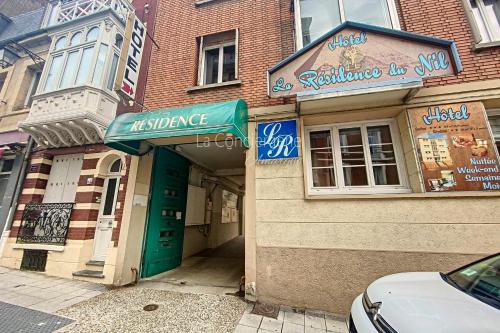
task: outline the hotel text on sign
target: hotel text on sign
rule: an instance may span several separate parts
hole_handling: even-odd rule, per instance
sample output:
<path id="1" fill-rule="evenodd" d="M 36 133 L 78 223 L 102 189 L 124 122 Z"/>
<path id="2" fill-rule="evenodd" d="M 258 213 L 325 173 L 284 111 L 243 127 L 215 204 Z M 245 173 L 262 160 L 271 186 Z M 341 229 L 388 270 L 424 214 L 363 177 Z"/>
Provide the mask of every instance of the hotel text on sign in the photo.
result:
<path id="1" fill-rule="evenodd" d="M 462 191 L 483 191 L 500 190 L 500 166 L 496 149 L 482 103 L 478 102 L 443 105 L 436 105 L 408 110 L 413 129 L 413 134 L 419 158 L 420 166 L 425 184 L 425 190 L 429 192 Z"/>

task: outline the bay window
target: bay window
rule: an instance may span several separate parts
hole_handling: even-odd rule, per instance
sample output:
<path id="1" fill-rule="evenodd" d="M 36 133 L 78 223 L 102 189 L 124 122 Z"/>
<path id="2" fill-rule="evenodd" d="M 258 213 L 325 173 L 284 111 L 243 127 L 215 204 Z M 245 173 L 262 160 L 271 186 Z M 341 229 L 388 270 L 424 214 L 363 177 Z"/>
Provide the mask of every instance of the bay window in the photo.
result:
<path id="1" fill-rule="evenodd" d="M 380 26 L 388 28 L 399 29 L 399 24 L 394 0 L 358 0 L 354 1 L 338 0 L 295 0 L 296 18 L 297 29 L 300 33 L 296 35 L 298 48 L 305 46 L 340 24 L 345 21 L 351 21 Z"/>
<path id="2" fill-rule="evenodd" d="M 87 29 L 83 29 L 57 37 L 54 43 L 49 61 L 50 62 L 43 86 L 43 92 L 50 92 L 59 89 L 64 89 L 84 85 L 90 85 L 100 88 L 106 88 L 112 91 L 113 85 L 107 81 L 111 77 L 115 78 L 117 67 L 117 57 L 120 52 L 121 42 L 111 41 L 115 44 L 110 48 L 99 35 L 101 30 L 99 26 L 95 26 Z M 122 41 L 123 37 L 120 34 L 116 34 L 116 38 Z M 105 75 L 107 69 L 113 72 L 109 75 Z"/>
<path id="3" fill-rule="evenodd" d="M 306 127 L 306 159 L 308 166 L 308 174 L 309 194 L 341 194 L 352 193 L 361 194 L 365 193 L 408 192 L 404 164 L 395 126 L 392 121 L 378 121 L 376 122 L 340 124 Z"/>

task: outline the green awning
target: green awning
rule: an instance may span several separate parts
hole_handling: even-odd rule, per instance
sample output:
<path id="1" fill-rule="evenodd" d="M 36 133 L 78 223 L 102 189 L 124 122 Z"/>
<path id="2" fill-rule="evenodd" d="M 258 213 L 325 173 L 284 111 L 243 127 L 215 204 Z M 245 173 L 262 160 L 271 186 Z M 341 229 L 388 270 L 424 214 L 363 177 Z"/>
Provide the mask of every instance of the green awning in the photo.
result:
<path id="1" fill-rule="evenodd" d="M 133 155 L 139 155 L 147 150 L 150 145 L 146 140 L 216 134 L 230 134 L 240 139 L 245 147 L 248 147 L 247 128 L 248 113 L 246 101 L 242 100 L 235 100 L 212 104 L 200 104 L 179 108 L 161 109 L 149 112 L 133 113 L 122 114 L 113 120 L 106 132 L 104 140 L 105 145 Z"/>

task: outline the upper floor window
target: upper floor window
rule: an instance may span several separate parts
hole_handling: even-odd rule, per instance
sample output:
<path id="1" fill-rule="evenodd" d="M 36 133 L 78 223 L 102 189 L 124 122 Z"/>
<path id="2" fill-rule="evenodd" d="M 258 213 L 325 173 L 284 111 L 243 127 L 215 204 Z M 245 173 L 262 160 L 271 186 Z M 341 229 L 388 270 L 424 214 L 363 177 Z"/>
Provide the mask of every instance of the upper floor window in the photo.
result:
<path id="1" fill-rule="evenodd" d="M 345 21 L 352 21 L 390 28 L 399 29 L 399 25 L 394 0 L 358 0 L 354 1 L 338 0 L 295 0 L 297 31 L 301 32 L 298 36 L 297 44 L 300 48 L 307 45 L 338 25 Z"/>
<path id="2" fill-rule="evenodd" d="M 87 32 L 86 41 L 88 42 L 97 40 L 97 38 L 99 34 L 99 28 L 97 27 L 93 27 Z"/>
<path id="3" fill-rule="evenodd" d="M 470 4 L 472 9 L 473 18 L 476 24 L 479 31 L 482 43 L 486 43 L 496 41 L 500 41 L 500 0 L 470 0 Z"/>
<path id="4" fill-rule="evenodd" d="M 199 85 L 206 85 L 233 81 L 237 79 L 237 44 L 236 31 L 232 30 L 224 33 L 201 37 L 200 48 Z"/>
<path id="5" fill-rule="evenodd" d="M 108 81 L 115 77 L 120 49 L 113 38 L 111 47 L 105 43 L 99 32 L 100 32 L 99 26 L 94 26 L 85 31 L 85 29 L 62 36 L 57 38 L 48 61 L 49 66 L 42 85 L 42 91 L 47 92 L 88 84 L 97 87 L 105 87 L 112 91 L 113 84 Z M 109 75 L 105 75 L 106 71 L 110 71 Z M 67 38 L 69 38 L 69 45 L 67 45 Z"/>
<path id="6" fill-rule="evenodd" d="M 59 50 L 65 47 L 66 45 L 66 40 L 67 40 L 66 36 L 61 36 L 56 42 L 54 48 L 54 50 Z"/>
<path id="7" fill-rule="evenodd" d="M 73 34 L 71 38 L 70 45 L 73 46 L 78 45 L 81 41 L 82 37 L 82 33 L 81 32 L 77 32 Z"/>

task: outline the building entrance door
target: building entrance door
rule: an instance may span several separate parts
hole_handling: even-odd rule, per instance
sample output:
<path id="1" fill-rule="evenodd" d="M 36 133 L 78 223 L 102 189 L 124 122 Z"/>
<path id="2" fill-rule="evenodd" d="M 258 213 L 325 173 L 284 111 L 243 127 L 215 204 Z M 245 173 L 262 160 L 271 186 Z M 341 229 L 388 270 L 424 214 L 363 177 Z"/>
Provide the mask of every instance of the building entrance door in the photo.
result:
<path id="1" fill-rule="evenodd" d="M 111 165 L 106 178 L 105 178 L 99 213 L 94 239 L 92 261 L 105 261 L 107 250 L 111 241 L 112 237 L 113 226 L 115 218 L 115 209 L 120 180 L 121 160 L 117 158 Z"/>
<path id="2" fill-rule="evenodd" d="M 184 232 L 189 168 L 189 161 L 181 156 L 164 148 L 155 148 L 154 164 L 151 181 L 152 188 L 145 237 L 142 273 L 142 277 L 148 277 L 175 268 L 181 264 L 182 258 Z"/>

